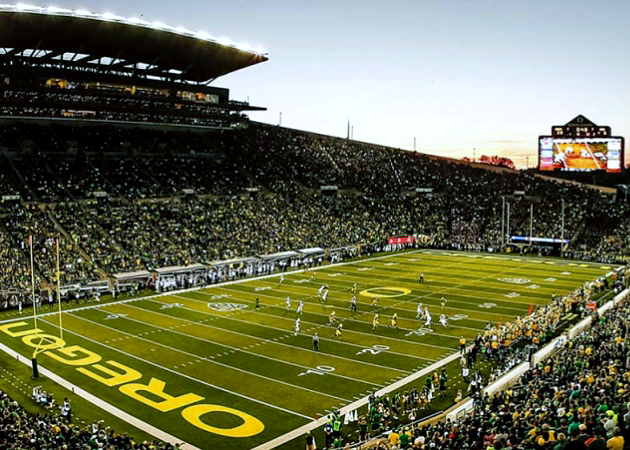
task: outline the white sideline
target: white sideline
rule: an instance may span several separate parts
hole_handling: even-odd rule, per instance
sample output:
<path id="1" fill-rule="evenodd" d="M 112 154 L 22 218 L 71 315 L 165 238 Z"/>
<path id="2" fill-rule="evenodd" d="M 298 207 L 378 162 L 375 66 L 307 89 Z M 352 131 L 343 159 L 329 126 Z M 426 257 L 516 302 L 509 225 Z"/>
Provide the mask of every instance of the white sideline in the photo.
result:
<path id="1" fill-rule="evenodd" d="M 201 450 L 199 448 L 187 443 L 181 439 L 175 437 L 133 416 L 77 386 L 40 365 L 39 366 L 39 372 L 56 383 L 69 390 L 102 409 L 160 440 L 174 445 L 180 443 L 184 444 L 179 448 L 186 450 Z M 0 342 L 0 349 L 24 364 L 31 367 L 31 361 Z"/>
<path id="2" fill-rule="evenodd" d="M 181 450 L 202 450 L 171 435 L 131 415 L 109 403 L 97 397 L 42 366 L 38 365 L 40 373 L 65 388 L 80 396 L 91 403 L 131 424 L 137 428 L 165 442 L 173 444 L 181 443 Z M 186 289 L 165 292 L 144 297 L 126 299 L 118 301 L 67 309 L 63 310 L 64 313 L 104 307 L 110 305 L 121 304 L 141 300 L 146 300 L 186 292 L 196 291 L 213 287 L 217 287 L 250 281 L 277 277 L 304 272 L 304 268 L 292 271 L 281 272 L 202 286 L 198 286 Z M 319 270 L 367 261 L 377 260 L 421 252 L 421 250 L 414 250 L 406 252 L 397 252 L 392 254 L 369 258 L 319 266 L 306 271 Z M 0 342 L 0 350 L 15 358 L 31 368 L 31 361 Z M 0 321 L 0 324 L 30 319 L 28 315 Z M 37 315 L 42 317 L 60 314 L 56 311 Z"/>
<path id="3" fill-rule="evenodd" d="M 269 450 L 292 440 L 326 423 L 326 415 L 319 419 L 294 430 L 257 447 L 251 450 Z M 380 396 L 399 388 L 448 363 L 456 359 L 461 355 L 457 352 L 403 379 L 376 392 L 375 395 Z M 520 364 L 502 376 L 495 382 L 485 388 L 485 392 L 493 393 L 518 379 L 524 373 L 529 369 L 529 362 L 525 362 Z M 471 410 L 474 402 L 470 399 L 448 414 L 447 418 L 453 419 Z M 630 289 L 626 289 L 597 310 L 601 314 L 608 310 L 630 293 Z M 553 352 L 558 338 L 556 338 L 536 353 L 534 356 L 536 362 L 541 355 L 550 356 Z M 365 397 L 355 402 L 340 409 L 341 415 L 354 410 L 368 403 L 368 397 Z M 570 334 L 573 329 L 582 325 L 582 321 L 567 332 Z M 592 320 L 588 318 L 584 320 Z"/>
<path id="4" fill-rule="evenodd" d="M 447 357 L 440 360 L 427 367 L 404 378 L 373 393 L 377 396 L 382 396 L 418 379 L 419 378 L 434 371 L 440 367 L 453 361 L 460 357 L 460 351 L 456 352 Z M 325 415 L 320 418 L 305 425 L 254 448 L 251 450 L 269 450 L 283 444 L 316 428 L 325 424 L 327 420 Z M 369 396 L 367 396 L 339 409 L 342 415 L 368 404 Z"/>
<path id="5" fill-rule="evenodd" d="M 107 302 L 89 305 L 80 307 L 64 309 L 63 313 L 92 309 L 107 306 L 143 300 L 148 300 L 164 296 L 173 295 L 224 286 L 246 282 L 254 281 L 312 271 L 316 271 L 341 266 L 382 259 L 423 252 L 422 249 L 393 253 L 392 254 L 331 264 L 323 265 L 311 268 L 307 270 L 301 269 L 258 276 L 241 278 L 236 280 L 222 282 L 214 284 L 210 284 L 183 289 L 174 290 L 146 296 L 130 298 L 111 302 Z M 1 320 L 0 324 L 29 319 L 31 316 L 25 315 L 9 319 Z M 44 313 L 37 315 L 43 317 L 53 315 L 59 315 L 58 311 Z"/>
<path id="6" fill-rule="evenodd" d="M 169 291 L 152 295 L 67 309 L 62 311 L 70 313 L 76 311 L 98 308 L 142 300 L 148 300 L 170 295 L 264 279 L 275 278 L 285 275 L 315 271 L 353 264 L 419 253 L 440 254 L 448 251 L 426 251 L 422 249 L 403 252 L 398 252 L 381 256 L 324 265 L 307 269 L 300 269 L 252 277 L 178 290 Z M 93 404 L 124 420 L 138 428 L 159 439 L 172 444 L 183 443 L 182 450 L 201 450 L 127 413 L 91 394 L 45 368 L 40 365 L 40 372 L 55 382 L 81 396 Z M 458 358 L 460 354 L 458 350 L 452 354 L 439 360 L 427 367 L 375 392 L 378 397 L 391 392 L 417 379 Z M 253 450 L 270 450 L 326 423 L 326 416 L 321 418 L 273 439 L 252 449 Z M 30 367 L 31 361 L 0 342 L 0 349 Z M 339 409 L 344 414 L 367 404 L 369 397 L 367 396 Z M 620 300 L 622 294 L 628 295 L 628 288 L 601 308 L 600 311 L 609 309 L 612 305 Z M 28 315 L 0 321 L 0 324 L 30 319 Z M 37 315 L 41 317 L 60 314 L 56 311 Z M 500 379 L 507 378 L 509 372 Z M 456 256 L 466 255 L 468 253 L 461 253 Z"/>
<path id="7" fill-rule="evenodd" d="M 518 380 L 522 374 L 529 370 L 530 366 L 530 362 L 523 362 L 503 375 L 498 380 L 484 388 L 484 392 L 492 394 L 502 389 Z M 558 351 L 556 344 L 560 338 L 558 336 L 533 355 L 534 365 L 545 359 L 552 356 Z M 598 314 L 602 315 L 630 294 L 630 288 L 624 290 L 615 296 L 614 298 L 598 308 Z M 449 413 L 445 418 L 453 420 L 470 411 L 473 409 L 473 401 L 470 399 Z M 567 337 L 571 339 L 584 329 L 588 327 L 592 321 L 592 317 L 588 317 L 579 322 L 566 332 Z"/>

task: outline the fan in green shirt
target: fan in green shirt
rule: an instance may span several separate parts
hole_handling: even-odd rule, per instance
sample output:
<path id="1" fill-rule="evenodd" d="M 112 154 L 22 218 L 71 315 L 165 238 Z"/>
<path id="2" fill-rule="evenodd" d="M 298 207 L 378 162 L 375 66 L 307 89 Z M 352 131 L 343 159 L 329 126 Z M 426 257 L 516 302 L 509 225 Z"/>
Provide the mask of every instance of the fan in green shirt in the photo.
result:
<path id="1" fill-rule="evenodd" d="M 404 449 L 405 448 L 409 445 L 410 439 L 409 433 L 408 435 L 406 431 L 405 431 L 401 434 L 400 435 L 400 447 Z"/>
<path id="2" fill-rule="evenodd" d="M 568 435 L 571 436 L 572 436 L 573 429 L 574 430 L 578 430 L 580 425 L 580 422 L 576 420 L 572 422 L 571 422 L 569 426 L 568 427 Z"/>

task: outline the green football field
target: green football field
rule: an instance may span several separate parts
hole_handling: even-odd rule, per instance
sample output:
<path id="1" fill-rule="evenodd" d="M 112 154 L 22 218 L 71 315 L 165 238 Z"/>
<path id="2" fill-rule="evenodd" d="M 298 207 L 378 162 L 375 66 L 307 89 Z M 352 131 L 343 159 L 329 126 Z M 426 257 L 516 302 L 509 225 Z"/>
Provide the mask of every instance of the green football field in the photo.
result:
<path id="1" fill-rule="evenodd" d="M 282 284 L 278 275 L 227 283 L 204 289 L 87 306 L 63 313 L 63 343 L 59 338 L 58 315 L 51 313 L 39 315 L 38 332 L 33 331 L 33 318 L 0 319 L 0 342 L 30 358 L 37 345 L 49 345 L 50 350 L 39 353 L 38 360 L 40 365 L 131 415 L 198 448 L 246 449 L 255 447 L 307 423 L 318 416 L 362 398 L 379 389 L 452 355 L 458 350 L 460 335 L 471 341 L 489 322 L 507 321 L 549 301 L 552 294 L 566 293 L 610 271 L 611 266 L 546 259 L 422 250 L 386 255 L 316 269 L 285 274 Z M 428 306 L 434 322 L 428 328 L 415 317 L 418 303 Z M 327 324 L 332 311 L 343 324 L 343 340 L 332 339 L 334 328 Z M 305 301 L 298 335 L 294 335 L 298 300 Z M 319 301 L 317 290 L 324 283 L 331 289 L 326 305 Z M 350 312 L 350 289 L 356 282 L 358 312 Z M 312 352 L 312 336 L 316 332 L 321 336 L 320 352 Z M 387 327 L 394 312 L 399 316 L 398 329 Z M 449 318 L 449 328 L 442 327 L 438 321 L 441 312 Z M 380 314 L 380 327 L 373 332 L 372 321 L 375 313 Z M 371 305 L 374 295 L 379 297 L 377 306 Z M 441 311 L 442 296 L 449 301 Z M 285 302 L 288 295 L 292 306 L 287 310 Z M 419 283 L 419 274 L 424 273 L 424 283 Z M 261 308 L 254 306 L 258 296 Z"/>

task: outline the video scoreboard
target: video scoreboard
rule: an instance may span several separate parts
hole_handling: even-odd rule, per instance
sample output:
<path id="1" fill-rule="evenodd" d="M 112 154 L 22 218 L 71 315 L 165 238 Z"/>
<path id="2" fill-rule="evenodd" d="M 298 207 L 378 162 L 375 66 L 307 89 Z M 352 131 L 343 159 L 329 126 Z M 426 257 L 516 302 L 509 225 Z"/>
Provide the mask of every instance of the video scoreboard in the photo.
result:
<path id="1" fill-rule="evenodd" d="M 541 136 L 539 142 L 539 152 L 540 170 L 583 171 L 604 170 L 608 172 L 621 172 L 623 167 L 624 151 L 624 141 L 622 137 L 604 138 L 564 139 L 547 136 Z"/>
<path id="2" fill-rule="evenodd" d="M 611 136 L 610 126 L 598 126 L 583 116 L 579 116 L 563 126 L 552 126 L 552 135 L 539 137 L 538 145 L 539 149 L 539 170 L 546 171 L 605 171 L 611 173 L 617 173 L 622 171 L 624 167 L 624 138 Z"/>

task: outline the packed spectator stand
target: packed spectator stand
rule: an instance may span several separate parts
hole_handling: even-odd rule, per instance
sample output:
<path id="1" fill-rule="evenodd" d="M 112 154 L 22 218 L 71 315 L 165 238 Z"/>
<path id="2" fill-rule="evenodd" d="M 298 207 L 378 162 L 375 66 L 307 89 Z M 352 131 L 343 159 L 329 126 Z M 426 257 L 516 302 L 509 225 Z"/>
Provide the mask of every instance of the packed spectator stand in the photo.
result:
<path id="1" fill-rule="evenodd" d="M 64 284 L 85 283 L 123 273 L 252 256 L 313 247 L 333 248 L 381 242 L 390 235 L 422 235 L 428 244 L 440 248 L 493 251 L 506 247 L 502 231 L 502 202 L 510 203 L 510 234 L 529 236 L 530 207 L 534 204 L 533 237 L 561 238 L 561 202 L 565 204 L 564 237 L 571 240 L 567 255 L 611 262 L 628 254 L 623 232 L 628 222 L 628 209 L 608 196 L 592 188 L 547 180 L 526 172 L 489 169 L 415 153 L 255 123 L 242 130 L 174 130 L 106 125 L 65 125 L 10 121 L 0 125 L 0 193 L 2 197 L 0 238 L 11 246 L 3 249 L 1 290 L 21 289 L 29 275 L 25 242 L 29 234 L 35 235 L 35 270 L 40 288 L 55 281 L 51 245 L 60 237 Z"/>
<path id="2" fill-rule="evenodd" d="M 413 235 L 426 237 L 424 244 L 439 248 L 484 251 L 502 250 L 502 203 L 510 203 L 511 235 L 529 235 L 530 209 L 534 204 L 533 236 L 562 238 L 561 205 L 564 200 L 564 237 L 572 242 L 564 254 L 571 257 L 619 263 L 630 254 L 627 232 L 630 226 L 628 207 L 592 188 L 546 180 L 527 172 L 491 169 L 368 144 L 254 123 L 244 130 L 204 132 L 106 126 L 49 125 L 10 122 L 0 125 L 0 291 L 27 292 L 31 281 L 27 237 L 32 234 L 37 288 L 50 291 L 56 283 L 55 239 L 60 239 L 61 285 L 87 286 L 82 295 L 92 295 L 98 280 L 112 280 L 115 275 L 202 263 L 207 269 L 202 275 L 179 275 L 163 283 L 154 278 L 142 280 L 158 291 L 290 268 L 301 261 L 254 260 L 249 257 L 305 248 L 338 249 L 300 262 L 311 264 L 356 255 L 366 243 L 366 252 L 381 249 L 387 236 Z M 579 439 L 612 439 L 625 433 L 622 402 L 630 391 L 624 386 L 612 386 L 611 375 L 626 373 L 627 305 L 623 305 L 591 329 L 566 345 L 569 358 L 529 371 L 523 381 L 530 389 L 512 390 L 479 400 L 478 414 L 455 423 L 442 423 L 410 430 L 409 448 L 528 448 L 563 449 Z M 75 448 L 98 445 L 131 448 L 131 438 L 100 429 L 78 429 L 56 416 L 32 417 L 2 393 L 2 410 L 10 412 L 2 424 L 5 442 Z M 518 355 L 502 354 L 497 376 L 520 360 Z M 3 309 L 21 305 L 27 297 L 16 297 L 18 302 L 0 298 Z M 553 303 L 540 314 L 547 316 L 568 306 Z M 215 263 L 223 260 L 248 261 L 247 265 L 223 266 Z M 132 448 L 167 448 L 158 443 L 142 443 Z M 598 421 L 602 411 L 607 422 Z M 19 416 L 19 427 L 12 419 Z"/>
<path id="3" fill-rule="evenodd" d="M 491 395 L 485 394 L 477 398 L 474 412 L 456 420 L 443 420 L 431 424 L 394 427 L 381 438 L 382 448 L 419 449 L 459 449 L 466 448 L 483 450 L 522 449 L 623 449 L 630 438 L 630 419 L 628 379 L 630 372 L 627 344 L 630 306 L 624 301 L 601 317 L 595 317 L 594 325 L 566 342 L 557 356 L 544 361 L 528 370 L 516 385 Z"/>
<path id="4" fill-rule="evenodd" d="M 47 414 L 35 415 L 28 412 L 17 402 L 11 399 L 8 394 L 0 391 L 0 411 L 2 415 L 0 422 L 0 448 L 7 449 L 43 449 L 76 450 L 101 448 L 123 450 L 173 450 L 179 447 L 157 441 L 137 441 L 126 433 L 120 434 L 98 422 L 85 426 L 73 425 L 69 405 L 66 401 L 61 408 L 56 408 L 54 402 L 50 395 L 34 389 L 34 401 L 47 408 Z"/>
<path id="5" fill-rule="evenodd" d="M 420 411 L 429 408 L 434 397 L 441 396 L 448 379 L 445 368 L 428 374 L 418 385 L 378 397 L 371 394 L 366 411 L 350 420 L 358 423 L 342 433 L 331 432 L 332 426 L 324 426 L 325 448 L 380 449 L 456 449 L 465 448 L 485 450 L 518 449 L 578 449 L 595 448 L 624 449 L 630 437 L 630 415 L 628 383 L 630 376 L 630 359 L 627 346 L 629 305 L 627 291 L 630 273 L 627 267 L 618 267 L 610 285 L 604 278 L 588 283 L 568 295 L 554 298 L 551 303 L 524 317 L 507 324 L 488 327 L 466 350 L 462 350 L 461 365 L 464 381 L 469 384 L 468 390 L 458 390 L 451 413 L 439 412 L 425 418 Z M 606 312 L 591 311 L 587 305 L 596 293 L 607 291 L 609 286 L 618 297 L 604 305 L 603 295 L 597 303 Z M 576 326 L 574 332 L 562 326 L 561 316 L 570 312 L 591 323 Z M 487 377 L 481 375 L 479 369 L 488 361 L 493 361 L 492 369 Z M 328 425 L 339 419 L 338 411 L 328 415 Z M 501 343 L 495 347 L 489 343 L 495 340 Z M 502 345 L 506 337 L 510 344 Z M 539 353 L 547 356 L 535 358 Z"/>

